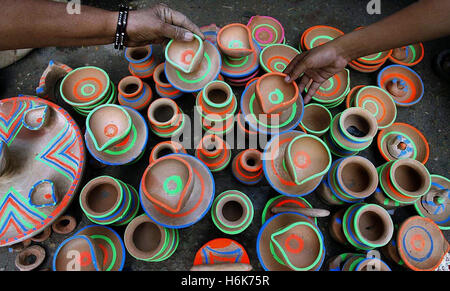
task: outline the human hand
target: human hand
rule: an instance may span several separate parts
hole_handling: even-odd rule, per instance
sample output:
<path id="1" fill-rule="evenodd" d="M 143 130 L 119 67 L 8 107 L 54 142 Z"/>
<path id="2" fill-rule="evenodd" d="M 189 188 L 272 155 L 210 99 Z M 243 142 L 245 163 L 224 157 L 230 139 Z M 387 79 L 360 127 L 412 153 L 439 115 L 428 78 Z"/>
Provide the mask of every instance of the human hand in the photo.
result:
<path id="1" fill-rule="evenodd" d="M 345 68 L 349 61 L 349 59 L 342 54 L 337 44 L 332 41 L 297 55 L 291 62 L 283 72 L 288 75 L 286 78 L 286 82 L 291 82 L 296 80 L 302 75 L 299 85 L 300 93 L 309 85 L 308 91 L 304 99 L 305 104 L 309 103 L 312 97 L 324 82 L 337 73 L 341 72 Z"/>
<path id="2" fill-rule="evenodd" d="M 128 41 L 127 46 L 132 47 L 146 45 L 150 43 L 155 44 L 167 43 L 171 39 L 186 41 L 191 41 L 193 38 L 193 33 L 205 39 L 203 34 L 200 29 L 183 14 L 170 8 L 164 4 L 159 4 L 150 8 L 132 11 L 129 13 L 127 29 Z"/>

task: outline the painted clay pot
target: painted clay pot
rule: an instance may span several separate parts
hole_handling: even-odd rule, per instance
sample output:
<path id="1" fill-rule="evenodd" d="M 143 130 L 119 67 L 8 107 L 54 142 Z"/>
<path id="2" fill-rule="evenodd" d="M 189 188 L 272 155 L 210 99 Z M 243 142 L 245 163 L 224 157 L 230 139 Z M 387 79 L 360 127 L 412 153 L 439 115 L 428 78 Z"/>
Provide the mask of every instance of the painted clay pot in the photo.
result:
<path id="1" fill-rule="evenodd" d="M 153 162 L 162 157 L 171 154 L 178 153 L 182 153 L 186 154 L 187 153 L 185 149 L 180 143 L 173 141 L 163 141 L 165 142 L 161 142 L 154 146 L 150 154 L 149 160 L 149 164 L 153 163 Z"/>
<path id="2" fill-rule="evenodd" d="M 125 230 L 124 237 L 125 246 L 129 254 L 133 256 L 136 259 L 149 262 L 160 262 L 166 260 L 171 257 L 178 247 L 179 241 L 179 237 L 178 230 L 174 229 L 169 229 L 159 225 L 154 222 L 146 215 L 140 215 L 132 220 L 127 226 Z"/>
<path id="3" fill-rule="evenodd" d="M 144 210 L 151 219 L 160 225 L 171 228 L 185 228 L 199 221 L 208 211 L 212 203 L 214 195 L 215 184 L 210 171 L 200 160 L 192 156 L 184 154 L 171 154 L 158 159 L 147 168 L 142 178 L 140 185 L 140 199 Z M 179 174 L 171 175 L 175 171 L 181 171 Z M 192 173 L 189 181 L 188 173 Z M 176 213 L 172 211 L 179 209 Z M 179 205 L 184 207 L 177 207 Z"/>
<path id="4" fill-rule="evenodd" d="M 165 70 L 165 63 L 161 63 L 156 67 L 153 75 L 153 79 L 155 83 L 155 86 L 156 92 L 160 97 L 165 98 L 175 99 L 183 95 L 183 92 L 173 87 L 169 82 L 166 77 Z"/>
<path id="5" fill-rule="evenodd" d="M 337 242 L 343 245 L 347 245 L 347 241 L 342 227 L 342 223 L 344 215 L 346 210 L 344 209 L 340 209 L 332 215 L 329 221 L 328 228 L 330 236 Z"/>
<path id="6" fill-rule="evenodd" d="M 268 73 L 257 79 L 256 87 L 256 94 L 259 103 L 264 113 L 269 115 L 272 114 L 278 114 L 294 104 L 299 97 L 299 90 L 297 84 L 294 82 L 289 83 L 289 84 L 284 81 L 286 75 L 281 73 Z"/>
<path id="7" fill-rule="evenodd" d="M 257 253 L 261 264 L 264 269 L 270 271 L 298 271 L 319 270 L 323 263 L 325 256 L 325 250 L 323 240 L 323 236 L 317 225 L 311 220 L 303 215 L 295 213 L 282 213 L 272 217 L 261 227 L 257 241 Z"/>
<path id="8" fill-rule="evenodd" d="M 366 87 L 363 85 L 357 85 L 352 88 L 347 95 L 346 99 L 345 99 L 346 104 L 346 108 L 349 108 L 354 106 L 354 101 L 359 91 L 360 90 L 364 87 Z"/>
<path id="9" fill-rule="evenodd" d="M 396 118 L 397 114 L 397 109 L 395 104 L 392 98 L 387 91 L 375 86 L 367 86 L 358 90 L 355 101 L 355 106 L 363 108 L 369 111 L 374 115 L 377 120 L 378 126 L 379 129 L 383 129 L 388 127 L 393 124 Z"/>
<path id="10" fill-rule="evenodd" d="M 167 138 L 178 135 L 182 132 L 185 125 L 185 117 L 183 113 L 176 103 L 172 100 L 167 98 L 163 98 L 155 100 L 151 103 L 148 109 L 148 116 L 152 131 L 156 135 L 163 138 Z"/>
<path id="11" fill-rule="evenodd" d="M 431 175 L 431 187 L 429 191 L 423 196 L 418 200 L 414 204 L 415 208 L 419 215 L 429 218 L 435 222 L 441 230 L 446 230 L 450 229 L 450 216 L 449 199 L 450 180 L 445 177 L 437 175 Z"/>
<path id="12" fill-rule="evenodd" d="M 208 25 L 200 27 L 200 29 L 207 40 L 211 42 L 212 44 L 217 45 L 217 36 L 220 29 L 216 24 L 211 24 L 209 25 Z"/>
<path id="13" fill-rule="evenodd" d="M 261 181 L 263 177 L 262 162 L 262 153 L 255 149 L 248 149 L 243 151 L 236 155 L 232 162 L 232 172 L 235 178 L 240 182 L 246 185 L 254 185 Z"/>
<path id="14" fill-rule="evenodd" d="M 253 78 L 258 74 L 260 66 L 259 57 L 260 59 L 261 47 L 253 40 L 251 40 L 253 44 L 254 48 L 252 52 L 248 56 L 240 57 L 232 57 L 222 53 L 222 62 L 221 73 L 227 80 L 231 85 L 236 86 L 234 85 L 242 86 L 244 83 Z"/>
<path id="15" fill-rule="evenodd" d="M 259 135 L 256 131 L 252 129 L 246 121 L 242 113 L 239 110 L 239 112 L 236 116 L 236 124 L 237 128 L 238 138 L 244 138 L 250 139 L 251 136 L 253 138 L 258 136 Z"/>
<path id="16" fill-rule="evenodd" d="M 214 135 L 205 135 L 202 139 L 196 149 L 195 156 L 201 161 L 209 168 L 211 172 L 216 172 L 221 171 L 228 166 L 231 160 L 231 151 L 228 144 L 224 140 L 218 136 Z"/>
<path id="17" fill-rule="evenodd" d="M 378 86 L 388 91 L 393 98 L 394 102 L 399 106 L 406 107 L 416 104 L 421 100 L 424 94 L 424 85 L 422 79 L 416 72 L 409 68 L 401 65 L 389 65 L 379 72 L 377 80 Z"/>
<path id="18" fill-rule="evenodd" d="M 24 114 L 22 121 L 23 126 L 28 129 L 34 131 L 40 130 L 40 129 L 44 128 L 47 122 L 50 117 L 51 111 L 50 111 L 48 106 L 46 105 L 40 105 L 27 110 Z"/>
<path id="19" fill-rule="evenodd" d="M 328 271 L 342 271 L 342 268 L 344 264 L 347 260 L 353 256 L 357 255 L 359 254 L 349 253 L 344 253 L 339 255 L 338 255 L 331 258 L 327 261 Z"/>
<path id="20" fill-rule="evenodd" d="M 348 264 L 348 270 L 344 269 L 342 270 L 345 271 L 383 271 L 381 272 L 391 271 L 390 267 L 383 261 L 377 258 L 373 258 L 361 257 L 357 259 L 356 259 L 350 264 Z"/>
<path id="21" fill-rule="evenodd" d="M 127 76 L 120 81 L 118 85 L 118 100 L 120 105 L 132 107 L 136 110 L 143 110 L 147 108 L 151 101 L 153 93 L 149 85 L 141 80 L 140 78 L 133 76 Z"/>
<path id="22" fill-rule="evenodd" d="M 260 55 L 260 63 L 262 67 L 267 73 L 276 72 L 283 72 L 289 64 L 296 56 L 300 54 L 298 50 L 288 45 L 282 44 L 273 44 L 268 46 L 263 49 Z"/>
<path id="23" fill-rule="evenodd" d="M 46 254 L 45 249 L 42 247 L 37 245 L 33 245 L 33 246 L 28 247 L 23 250 L 16 256 L 15 263 L 16 267 L 21 271 L 31 271 L 39 267 L 43 262 L 45 258 Z M 34 256 L 34 261 L 30 258 L 33 258 Z M 32 261 L 32 263 L 29 262 Z"/>
<path id="24" fill-rule="evenodd" d="M 295 209 L 313 209 L 312 205 L 305 199 L 301 197 L 288 197 L 283 195 L 279 195 L 269 200 L 266 204 L 263 211 L 262 216 L 262 225 L 269 219 L 279 213 L 275 213 L 275 209 L 281 207 L 287 207 Z M 308 216 L 308 218 L 312 220 L 317 224 L 317 218 Z"/>
<path id="25" fill-rule="evenodd" d="M 390 161 L 399 159 L 410 158 L 414 159 L 424 164 L 428 161 L 430 151 L 427 140 L 419 130 L 409 124 L 403 123 L 395 123 L 379 132 L 377 139 L 377 143 L 378 149 L 385 160 Z"/>
<path id="26" fill-rule="evenodd" d="M 53 271 L 103 271 L 104 254 L 101 248 L 93 239 L 86 235 L 75 235 L 63 241 L 58 247 L 53 257 Z"/>
<path id="27" fill-rule="evenodd" d="M 246 76 L 242 77 L 232 78 L 234 77 L 226 77 L 225 80 L 227 83 L 228 84 L 234 87 L 245 87 L 249 81 L 253 79 L 257 76 L 258 76 L 260 72 L 259 67 L 255 71 Z"/>
<path id="28" fill-rule="evenodd" d="M 147 45 L 147 46 L 128 48 L 125 49 L 125 53 L 124 55 L 126 59 L 129 63 L 129 67 L 128 68 L 130 73 L 134 76 L 144 79 L 152 77 L 156 66 L 156 61 L 153 55 L 152 45 Z"/>
<path id="29" fill-rule="evenodd" d="M 194 34 L 193 40 L 188 42 L 182 41 L 177 41 L 172 39 L 167 45 L 165 51 L 165 57 L 166 61 L 172 66 L 184 73 L 188 74 L 193 72 L 197 70 L 203 59 L 204 53 L 204 49 L 203 40 L 198 36 Z"/>
<path id="30" fill-rule="evenodd" d="M 328 26 L 320 25 L 316 25 L 318 26 L 313 26 L 309 28 L 302 34 L 300 43 L 303 50 L 310 50 L 310 49 L 323 44 L 329 41 L 344 35 L 342 31 L 336 28 Z"/>
<path id="31" fill-rule="evenodd" d="M 50 60 L 48 65 L 41 76 L 38 87 L 36 89 L 36 96 L 46 99 L 55 100 L 55 87 L 57 82 L 64 77 L 70 72 L 72 71 L 72 68 L 62 63 L 56 61 Z"/>
<path id="32" fill-rule="evenodd" d="M 323 83 L 313 96 L 312 99 L 328 108 L 332 108 L 336 107 L 341 104 L 344 100 L 350 89 L 350 74 L 348 70 L 344 68 L 344 70 L 336 74 L 332 77 Z M 309 85 L 306 90 L 307 91 L 309 89 Z"/>
<path id="33" fill-rule="evenodd" d="M 202 270 L 217 271 L 239 271 L 250 270 L 251 267 L 248 255 L 244 247 L 234 240 L 226 238 L 217 238 L 208 242 L 198 250 L 195 256 L 192 270 L 200 270 L 197 268 L 202 267 Z"/>
<path id="34" fill-rule="evenodd" d="M 371 203 L 376 204 L 386 209 L 387 210 L 392 210 L 397 208 L 400 207 L 400 203 L 397 201 L 390 199 L 384 192 L 380 185 L 375 191 L 367 200 L 368 203 Z M 379 173 L 380 167 L 376 169 Z"/>
<path id="35" fill-rule="evenodd" d="M 404 265 L 404 263 L 399 254 L 396 241 L 397 231 L 395 231 L 394 235 L 390 242 L 386 245 L 381 248 L 380 249 L 382 254 L 390 260 L 395 263 L 399 265 Z M 398 228 L 398 225 L 395 225 L 396 229 Z"/>
<path id="36" fill-rule="evenodd" d="M 281 44 L 285 43 L 285 32 L 283 27 L 279 21 L 272 17 L 268 16 L 263 16 L 257 15 L 251 17 L 247 25 L 247 26 L 251 32 L 252 37 L 262 48 L 275 44 Z"/>
<path id="37" fill-rule="evenodd" d="M 450 250 L 450 246 L 439 227 L 430 219 L 417 216 L 412 216 L 402 223 L 397 233 L 397 247 L 400 257 L 408 268 L 415 271 L 433 271 L 440 265 L 444 258 Z"/>
<path id="38" fill-rule="evenodd" d="M 217 37 L 217 43 L 219 48 L 223 54 L 230 57 L 237 58 L 244 57 L 250 55 L 254 50 L 251 32 L 248 27 L 242 24 L 238 23 L 233 23 L 225 26 L 219 30 Z"/>
<path id="39" fill-rule="evenodd" d="M 253 205 L 248 196 L 241 192 L 236 190 L 228 190 L 218 195 L 213 202 L 211 213 L 212 219 L 217 228 L 223 232 L 230 235 L 242 233 L 251 223 L 253 219 L 254 213 Z"/>
<path id="40" fill-rule="evenodd" d="M 329 110 L 325 107 L 319 104 L 307 104 L 304 109 L 304 114 L 303 118 L 301 122 L 302 127 L 305 129 L 307 133 L 320 137 L 328 131 L 332 120 L 332 116 Z"/>
<path id="41" fill-rule="evenodd" d="M 394 49 L 393 48 L 391 56 L 389 58 L 390 61 L 397 64 L 407 66 L 413 66 L 417 64 L 423 60 L 424 54 L 424 47 L 422 43 L 418 43 L 416 44 Z"/>

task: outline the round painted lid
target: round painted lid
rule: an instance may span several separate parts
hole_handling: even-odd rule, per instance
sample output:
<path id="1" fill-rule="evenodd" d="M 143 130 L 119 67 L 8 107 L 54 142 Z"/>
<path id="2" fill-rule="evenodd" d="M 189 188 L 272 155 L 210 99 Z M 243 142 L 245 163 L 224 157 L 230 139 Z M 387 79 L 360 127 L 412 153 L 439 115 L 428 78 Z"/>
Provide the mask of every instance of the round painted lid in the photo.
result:
<path id="1" fill-rule="evenodd" d="M 196 254 L 194 260 L 194 266 L 203 264 L 206 265 L 226 263 L 241 263 L 250 264 L 249 258 L 246 251 L 242 245 L 235 241 L 231 239 L 225 238 L 218 238 L 208 242 L 199 249 Z"/>

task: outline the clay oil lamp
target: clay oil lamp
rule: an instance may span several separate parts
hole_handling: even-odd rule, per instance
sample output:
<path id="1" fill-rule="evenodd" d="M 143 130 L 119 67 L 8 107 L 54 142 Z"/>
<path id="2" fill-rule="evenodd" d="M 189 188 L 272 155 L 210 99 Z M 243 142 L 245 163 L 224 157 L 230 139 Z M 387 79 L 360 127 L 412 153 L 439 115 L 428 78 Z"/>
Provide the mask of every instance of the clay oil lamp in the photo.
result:
<path id="1" fill-rule="evenodd" d="M 260 63 L 262 67 L 267 73 L 276 72 L 283 72 L 289 64 L 300 52 L 296 49 L 288 45 L 282 44 L 273 44 L 268 46 L 263 49 L 260 55 Z"/>
<path id="2" fill-rule="evenodd" d="M 278 114 L 294 104 L 299 97 L 299 90 L 296 82 L 286 83 L 284 79 L 285 79 L 286 75 L 282 73 L 268 73 L 257 79 L 256 87 L 256 96 L 261 107 L 264 113 L 269 115 L 274 114 Z"/>
<path id="3" fill-rule="evenodd" d="M 217 37 L 218 46 L 222 53 L 227 56 L 234 58 L 238 58 L 247 56 L 251 54 L 254 50 L 251 32 L 248 27 L 242 24 L 238 23 L 233 23 L 227 25 L 219 30 Z"/>
<path id="4" fill-rule="evenodd" d="M 301 124 L 306 131 L 308 133 L 319 137 L 326 133 L 329 129 L 332 120 L 332 116 L 329 110 L 325 107 L 319 104 L 309 104 L 305 106 L 303 120 L 302 118 Z"/>
<path id="5" fill-rule="evenodd" d="M 336 74 L 332 77 L 323 83 L 312 98 L 315 101 L 329 108 L 334 108 L 341 104 L 344 100 L 350 89 L 350 73 L 346 68 L 344 70 Z M 306 90 L 306 92 L 309 88 L 309 85 Z"/>
<path id="6" fill-rule="evenodd" d="M 209 168 L 211 172 L 216 172 L 221 171 L 227 167 L 231 160 L 231 150 L 229 146 L 223 139 L 218 136 L 214 135 L 205 135 L 202 139 L 196 149 L 195 156 L 201 161 Z"/>
<path id="7" fill-rule="evenodd" d="M 147 45 L 147 46 L 127 48 L 126 47 L 124 56 L 129 63 L 129 67 L 128 68 L 130 73 L 134 76 L 144 79 L 152 77 L 156 66 L 156 61 L 153 55 L 153 50 L 151 45 Z"/>
<path id="8" fill-rule="evenodd" d="M 410 158 L 414 159 L 424 164 L 428 161 L 430 152 L 429 145 L 426 138 L 424 136 L 417 128 L 405 123 L 393 123 L 390 127 L 384 129 L 378 134 L 377 143 L 378 148 L 381 154 L 386 161 L 390 161 L 399 159 Z"/>
<path id="9" fill-rule="evenodd" d="M 30 271 L 34 270 L 40 266 L 43 262 L 45 259 L 46 253 L 44 248 L 40 246 L 36 245 L 35 245 L 28 247 L 23 250 L 16 256 L 15 263 L 16 267 L 21 271 Z"/>
<path id="10" fill-rule="evenodd" d="M 167 98 L 161 98 L 152 102 L 149 107 L 147 113 L 151 126 L 152 132 L 158 136 L 163 138 L 167 138 L 178 135 L 182 132 L 185 125 L 185 117 L 183 113 L 176 103 L 172 100 Z"/>
<path id="11" fill-rule="evenodd" d="M 285 43 L 285 32 L 283 27 L 279 21 L 273 17 L 256 15 L 251 17 L 247 25 L 247 26 L 251 32 L 252 38 L 263 48 L 269 46 L 273 44 L 281 44 Z"/>
<path id="12" fill-rule="evenodd" d="M 155 222 L 163 226 L 173 228 L 185 228 L 199 221 L 208 211 L 212 203 L 215 187 L 211 172 L 201 161 L 192 156 L 184 154 L 172 154 L 160 158 L 148 166 L 143 175 L 140 185 L 140 197 L 141 203 L 147 215 Z"/>
<path id="13" fill-rule="evenodd" d="M 218 238 L 208 242 L 198 250 L 195 256 L 193 266 L 190 270 L 193 271 L 248 271 L 252 270 L 247 252 L 243 246 L 234 240 L 226 238 Z"/>
<path id="14" fill-rule="evenodd" d="M 118 100 L 120 105 L 132 107 L 136 110 L 143 110 L 147 108 L 151 101 L 153 93 L 149 85 L 141 80 L 140 78 L 133 76 L 127 76 L 120 81 L 118 85 Z"/>
<path id="15" fill-rule="evenodd" d="M 178 230 L 174 229 L 169 229 L 155 223 L 147 215 L 142 215 L 133 219 L 127 226 L 125 230 L 124 237 L 125 246 L 129 254 L 136 259 L 149 262 L 160 262 L 166 260 L 173 255 L 177 248 L 179 243 L 179 237 Z"/>
<path id="16" fill-rule="evenodd" d="M 412 216 L 402 223 L 397 233 L 397 248 L 401 259 L 408 268 L 415 271 L 433 271 L 441 264 L 450 249 L 450 246 L 439 227 L 430 219 L 417 216 Z"/>
<path id="17" fill-rule="evenodd" d="M 165 142 L 161 142 L 154 146 L 150 154 L 149 160 L 149 164 L 153 163 L 153 162 L 162 157 L 171 154 L 178 153 L 182 153 L 186 154 L 187 153 L 185 149 L 180 143 L 173 141 L 163 141 Z"/>
<path id="18" fill-rule="evenodd" d="M 60 106 L 41 98 L 29 96 L 6 98 L 0 100 L 0 201 L 0 211 L 2 218 L 0 222 L 0 247 L 21 244 L 27 242 L 57 221 L 66 210 L 76 195 L 83 177 L 86 154 L 80 130 L 73 118 Z M 36 128 L 32 130 L 25 127 L 23 123 Z"/>
<path id="19" fill-rule="evenodd" d="M 310 135 L 306 135 L 299 131 L 288 131 L 272 138 L 266 146 L 263 156 L 263 168 L 266 179 L 272 187 L 281 194 L 292 197 L 300 197 L 311 193 L 319 185 L 331 162 L 331 156 L 327 146 L 317 137 Z"/>
<path id="20" fill-rule="evenodd" d="M 193 40 L 188 42 L 176 41 L 172 39 L 167 45 L 165 51 L 165 57 L 166 61 L 172 66 L 181 71 L 187 74 L 191 73 L 197 70 L 199 66 L 202 61 L 204 54 L 204 49 L 203 40 L 198 36 L 194 34 Z"/>
<path id="21" fill-rule="evenodd" d="M 53 271 L 103 271 L 104 254 L 101 247 L 95 243 L 94 239 L 84 235 L 76 235 L 70 237 L 62 242 L 58 247 L 53 257 L 53 263 L 52 265 Z"/>
<path id="22" fill-rule="evenodd" d="M 261 181 L 263 177 L 262 162 L 262 153 L 255 149 L 248 149 L 243 151 L 236 155 L 232 162 L 232 172 L 234 177 L 240 182 L 246 185 L 254 185 Z"/>
<path id="23" fill-rule="evenodd" d="M 360 90 L 364 87 L 366 86 L 362 85 L 357 85 L 352 88 L 347 95 L 346 99 L 345 100 L 346 108 L 349 108 L 354 106 L 354 101 L 359 91 Z"/>
<path id="24" fill-rule="evenodd" d="M 37 88 L 36 89 L 36 96 L 46 99 L 55 100 L 54 94 L 56 83 L 61 79 L 65 77 L 68 73 L 72 71 L 72 68 L 62 63 L 56 61 L 50 60 L 48 65 L 42 74 Z"/>
<path id="25" fill-rule="evenodd" d="M 398 48 L 392 49 L 392 54 L 389 58 L 390 61 L 397 64 L 410 67 L 415 65 L 422 61 L 424 56 L 424 47 L 422 43 L 414 44 Z"/>
<path id="26" fill-rule="evenodd" d="M 355 106 L 363 108 L 368 110 L 374 115 L 377 120 L 379 130 L 389 127 L 395 121 L 397 114 L 397 109 L 395 104 L 392 98 L 388 92 L 383 89 L 379 87 L 373 86 L 365 86 L 359 90 L 356 96 L 355 102 Z"/>
<path id="27" fill-rule="evenodd" d="M 90 238 L 102 251 L 104 256 L 103 257 L 102 265 L 101 269 L 104 271 L 122 271 L 125 262 L 126 252 L 124 243 L 121 237 L 117 232 L 110 228 L 105 226 L 95 225 L 89 225 L 79 230 L 74 236 L 85 236 Z"/>
<path id="28" fill-rule="evenodd" d="M 322 233 L 314 221 L 301 214 L 290 212 L 278 214 L 272 217 L 264 223 L 260 230 L 257 241 L 257 251 L 258 257 L 263 268 L 269 271 L 312 271 L 319 270 L 323 263 L 325 256 L 325 251 Z"/>
<path id="29" fill-rule="evenodd" d="M 208 25 L 200 27 L 200 29 L 207 40 L 211 42 L 212 44 L 216 45 L 217 43 L 217 36 L 220 29 L 216 24 L 212 24 Z"/>
<path id="30" fill-rule="evenodd" d="M 236 190 L 229 190 L 218 195 L 213 202 L 211 213 L 212 219 L 217 228 L 223 232 L 230 235 L 242 233 L 251 223 L 253 219 L 254 213 L 253 205 L 248 196 L 241 192 Z"/>
<path id="31" fill-rule="evenodd" d="M 446 230 L 450 229 L 450 216 L 449 199 L 450 180 L 445 177 L 438 175 L 431 175 L 431 187 L 429 191 L 420 199 L 416 201 L 414 205 L 419 215 L 432 219 L 442 230 Z"/>
<path id="32" fill-rule="evenodd" d="M 165 98 L 175 99 L 183 95 L 183 92 L 173 87 L 169 82 L 166 77 L 165 70 L 165 63 L 161 63 L 156 67 L 153 75 L 153 79 L 155 83 L 155 86 L 156 92 L 160 97 Z"/>
<path id="33" fill-rule="evenodd" d="M 336 28 L 329 26 L 322 25 L 318 25 L 308 28 L 302 35 L 300 42 L 303 50 L 309 50 L 341 36 L 345 34 L 342 31 Z"/>
<path id="34" fill-rule="evenodd" d="M 386 67 L 378 73 L 378 86 L 388 91 L 392 97 L 397 106 L 407 107 L 418 103 L 422 98 L 424 94 L 424 85 L 422 79 L 416 72 L 409 68 L 401 65 L 392 65 Z"/>
<path id="35" fill-rule="evenodd" d="M 275 215 L 284 212 L 296 212 L 307 216 L 317 224 L 317 218 L 308 215 L 300 212 L 305 211 L 314 210 L 311 204 L 305 199 L 301 197 L 290 197 L 283 195 L 279 195 L 269 200 L 266 204 L 263 211 L 262 216 L 262 225 L 269 219 Z"/>

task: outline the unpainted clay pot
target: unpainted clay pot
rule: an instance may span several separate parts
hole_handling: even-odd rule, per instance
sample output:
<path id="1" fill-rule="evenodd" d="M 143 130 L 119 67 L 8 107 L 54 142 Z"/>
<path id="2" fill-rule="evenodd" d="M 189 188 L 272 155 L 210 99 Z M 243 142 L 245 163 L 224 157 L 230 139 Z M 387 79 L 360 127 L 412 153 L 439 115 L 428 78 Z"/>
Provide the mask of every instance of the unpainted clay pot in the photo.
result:
<path id="1" fill-rule="evenodd" d="M 72 71 L 72 68 L 64 64 L 57 61 L 50 60 L 48 65 L 41 76 L 38 87 L 36 89 L 36 95 L 41 98 L 53 100 L 55 99 L 55 94 L 54 94 L 56 83 L 70 72 Z"/>
<path id="2" fill-rule="evenodd" d="M 422 43 L 416 43 L 418 44 L 414 44 L 407 46 L 399 48 L 396 48 L 392 50 L 392 54 L 389 58 L 391 62 L 401 65 L 408 66 L 413 66 L 417 64 L 423 60 L 424 56 L 424 47 Z"/>
<path id="3" fill-rule="evenodd" d="M 296 82 L 286 83 L 284 79 L 285 79 L 286 75 L 282 73 L 267 73 L 258 79 L 256 85 L 256 95 L 264 113 L 269 114 L 276 114 L 280 113 L 286 109 L 294 104 L 299 97 L 299 90 Z"/>
<path id="4" fill-rule="evenodd" d="M 156 66 L 156 61 L 153 55 L 152 45 L 148 45 L 146 46 L 125 48 L 125 57 L 129 63 L 129 67 L 128 68 L 131 74 L 142 79 L 150 78 L 153 74 Z"/>
<path id="5" fill-rule="evenodd" d="M 262 162 L 262 153 L 256 149 L 248 149 L 243 151 L 236 155 L 232 162 L 232 172 L 235 178 L 240 182 L 246 185 L 254 185 L 261 181 L 263 177 Z"/>
<path id="6" fill-rule="evenodd" d="M 153 93 L 149 85 L 141 80 L 140 78 L 133 76 L 127 76 L 120 81 L 118 85 L 118 93 L 119 91 L 118 100 L 120 105 L 132 107 L 136 110 L 143 110 L 147 108 L 151 101 Z"/>
<path id="7" fill-rule="evenodd" d="M 185 149 L 180 143 L 173 141 L 164 141 L 166 142 L 161 142 L 154 146 L 150 154 L 149 160 L 149 164 L 153 163 L 153 162 L 162 157 L 171 154 L 178 153 L 182 153 L 186 154 L 186 150 Z"/>
<path id="8" fill-rule="evenodd" d="M 171 85 L 167 79 L 165 72 L 165 63 L 161 63 L 156 67 L 153 75 L 153 79 L 155 83 L 155 86 L 156 92 L 160 97 L 165 98 L 175 99 L 183 95 L 183 92 L 182 92 Z"/>
<path id="9" fill-rule="evenodd" d="M 388 127 L 393 124 L 397 116 L 397 108 L 392 98 L 387 91 L 379 87 L 375 86 L 365 86 L 359 90 L 356 96 L 355 102 L 355 106 L 363 108 L 369 111 L 374 115 L 377 120 L 378 126 L 379 129 L 383 129 Z"/>
<path id="10" fill-rule="evenodd" d="M 306 131 L 308 133 L 319 137 L 326 133 L 329 129 L 332 120 L 332 116 L 329 110 L 325 107 L 319 104 L 307 104 L 304 109 L 304 114 L 302 119 L 301 124 Z"/>
<path id="11" fill-rule="evenodd" d="M 35 269 L 40 266 L 43 262 L 45 258 L 46 254 L 45 249 L 42 247 L 37 245 L 33 245 L 33 246 L 28 247 L 23 250 L 16 256 L 15 263 L 16 267 L 21 271 L 31 271 Z M 31 259 L 34 258 L 34 261 Z M 32 263 L 29 262 L 32 261 Z"/>
<path id="12" fill-rule="evenodd" d="M 212 172 L 216 172 L 221 171 L 226 168 L 231 160 L 231 151 L 228 144 L 221 138 L 216 135 L 205 135 L 202 139 L 196 149 L 195 156 L 205 164 Z"/>
<path id="13" fill-rule="evenodd" d="M 24 114 L 22 121 L 22 123 L 27 129 L 35 131 L 39 130 L 45 127 L 49 118 L 50 118 L 51 111 L 47 105 L 40 105 L 27 110 Z"/>
<path id="14" fill-rule="evenodd" d="M 184 115 L 181 110 L 178 106 L 173 100 L 166 98 L 161 98 L 152 102 L 149 107 L 147 113 L 153 133 L 160 137 L 167 138 L 177 135 L 183 130 L 185 124 L 184 121 Z"/>
<path id="15" fill-rule="evenodd" d="M 237 58 L 244 57 L 250 55 L 254 51 L 254 47 L 251 33 L 247 26 L 239 23 L 233 23 L 227 25 L 220 29 L 217 36 L 217 40 L 218 46 L 222 53 L 230 57 Z"/>
<path id="16" fill-rule="evenodd" d="M 103 266 L 104 254 L 101 248 L 97 245 L 93 239 L 85 235 L 75 235 L 65 240 L 60 244 L 53 257 L 53 271 L 103 271 Z"/>
<path id="17" fill-rule="evenodd" d="M 283 27 L 279 21 L 272 17 L 268 16 L 263 16 L 257 15 L 251 17 L 247 25 L 251 32 L 252 36 L 259 45 L 263 48 L 275 44 L 281 44 L 285 42 L 285 32 Z"/>
<path id="18" fill-rule="evenodd" d="M 58 234 L 62 234 L 65 235 L 70 233 L 74 231 L 77 225 L 77 221 L 76 220 L 73 216 L 69 215 L 66 214 L 59 217 L 59 218 L 55 220 L 51 226 L 52 227 L 52 231 Z"/>
<path id="19" fill-rule="evenodd" d="M 199 66 L 203 59 L 204 53 L 204 49 L 203 40 L 198 36 L 194 34 L 193 40 L 188 42 L 182 41 L 177 41 L 172 39 L 167 45 L 165 51 L 165 58 L 168 63 L 178 69 L 187 74 L 191 73 L 197 70 Z"/>

